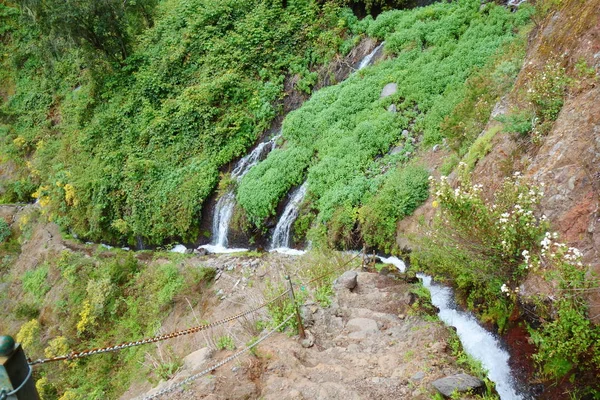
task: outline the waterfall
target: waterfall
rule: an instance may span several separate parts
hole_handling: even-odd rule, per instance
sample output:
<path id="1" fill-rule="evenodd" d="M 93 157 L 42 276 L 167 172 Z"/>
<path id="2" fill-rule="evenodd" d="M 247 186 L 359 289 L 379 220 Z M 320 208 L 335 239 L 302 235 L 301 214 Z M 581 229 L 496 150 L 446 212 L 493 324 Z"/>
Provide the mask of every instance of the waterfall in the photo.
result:
<path id="1" fill-rule="evenodd" d="M 496 388 L 501 400 L 523 400 L 523 396 L 517 393 L 515 382 L 508 363 L 509 357 L 508 352 L 502 349 L 497 338 L 480 326 L 474 316 L 469 313 L 456 310 L 453 306 L 453 295 L 450 288 L 432 283 L 432 277 L 422 274 L 417 274 L 418 278 L 422 280 L 424 286 L 430 291 L 432 302 L 440 310 L 438 316 L 445 324 L 455 327 L 457 333 L 465 351 L 476 360 L 480 361 L 484 369 L 488 370 L 488 378 L 496 384 Z"/>
<path id="2" fill-rule="evenodd" d="M 200 246 L 214 253 L 223 252 L 244 251 L 247 249 L 228 249 L 228 234 L 229 226 L 236 202 L 234 189 L 232 188 L 219 198 L 216 204 L 213 216 L 212 233 L 212 244 Z M 248 154 L 237 162 L 231 174 L 232 179 L 238 181 L 254 166 L 260 161 L 265 158 L 268 153 L 275 149 L 277 140 L 282 135 L 277 135 L 266 142 L 261 143 Z"/>
<path id="3" fill-rule="evenodd" d="M 375 49 L 362 59 L 358 66 L 357 70 L 360 70 L 371 64 L 370 63 L 377 52 L 381 49 L 385 42 L 382 42 L 382 43 L 375 48 Z"/>
<path id="4" fill-rule="evenodd" d="M 288 248 L 290 244 L 291 230 L 292 226 L 298 215 L 299 211 L 299 207 L 305 197 L 307 190 L 307 182 L 304 182 L 301 186 L 294 191 L 279 220 L 274 230 L 271 244 L 271 248 L 274 250 L 289 253 L 297 253 L 293 251 L 291 252 Z"/>

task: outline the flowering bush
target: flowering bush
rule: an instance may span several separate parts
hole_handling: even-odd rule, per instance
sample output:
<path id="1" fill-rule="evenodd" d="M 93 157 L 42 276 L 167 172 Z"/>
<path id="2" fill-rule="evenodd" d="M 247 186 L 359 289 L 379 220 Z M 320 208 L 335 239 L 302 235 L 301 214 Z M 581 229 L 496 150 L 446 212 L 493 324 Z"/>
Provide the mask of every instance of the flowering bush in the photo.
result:
<path id="1" fill-rule="evenodd" d="M 467 165 L 461 162 L 458 168 L 457 184 L 453 187 L 445 176 L 438 180 L 430 178 L 432 193 L 435 198 L 433 206 L 441 209 L 410 259 L 419 267 L 452 280 L 458 293 L 472 310 L 478 312 L 483 320 L 495 322 L 501 332 L 518 301 L 522 279 L 531 271 L 535 271 L 554 283 L 558 290 L 549 298 L 549 306 L 535 308 L 541 326 L 530 329 L 531 337 L 538 349 L 534 357 L 544 375 L 551 377 L 561 377 L 572 371 L 600 371 L 600 328 L 590 322 L 585 294 L 598 289 L 595 281 L 586 276 L 587 267 L 583 264 L 581 251 L 558 241 L 558 234 L 550 232 L 547 218 L 536 211 L 544 191 L 528 186 L 519 172 L 506 179 L 493 198 L 488 200 L 483 195 L 481 185 L 471 183 Z"/>
<path id="2" fill-rule="evenodd" d="M 430 178 L 434 200 L 441 208 L 440 223 L 448 228 L 450 242 L 454 242 L 454 248 L 458 245 L 469 248 L 470 252 L 490 260 L 494 266 L 493 271 L 488 271 L 493 275 L 511 280 L 517 280 L 528 267 L 522 261 L 529 256 L 528 250 L 535 246 L 546 229 L 547 223 L 544 216 L 539 217 L 535 215 L 535 211 L 543 194 L 541 190 L 525 186 L 521 174 L 517 172 L 514 176 L 505 180 L 493 202 L 489 203 L 482 194 L 483 185 L 471 183 L 468 167 L 465 163 L 460 163 L 458 169 L 458 184 L 454 189 L 443 175 L 439 181 Z"/>

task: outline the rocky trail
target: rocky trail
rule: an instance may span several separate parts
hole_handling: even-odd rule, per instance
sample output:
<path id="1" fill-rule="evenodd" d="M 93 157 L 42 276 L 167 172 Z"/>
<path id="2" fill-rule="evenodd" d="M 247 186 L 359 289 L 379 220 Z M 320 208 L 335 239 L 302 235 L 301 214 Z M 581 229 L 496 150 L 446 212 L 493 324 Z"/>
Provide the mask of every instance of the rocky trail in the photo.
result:
<path id="1" fill-rule="evenodd" d="M 246 355 L 171 393 L 166 397 L 174 399 L 372 399 L 397 398 L 430 399 L 437 390 L 431 385 L 434 380 L 463 372 L 450 354 L 448 342 L 449 334 L 447 328 L 437 319 L 418 313 L 411 305 L 416 297 L 411 293 L 412 285 L 380 273 L 358 272 L 354 289 L 351 275 L 350 283 L 342 281 L 335 284 L 332 304 L 325 308 L 309 301 L 301 310 L 308 330 L 308 339 L 302 341 L 285 333 L 278 333 L 259 345 L 256 355 Z M 219 299 L 213 309 L 201 318 L 211 319 L 208 314 L 222 317 L 245 309 L 250 306 L 248 299 L 259 299 L 260 284 L 252 284 L 253 279 L 262 280 L 268 274 L 264 264 L 276 264 L 284 265 L 283 256 L 271 256 L 246 262 L 226 255 L 215 259 L 223 265 L 214 289 Z M 145 393 L 149 395 L 180 381 L 218 362 L 242 348 L 251 335 L 262 336 L 255 329 L 256 321 L 248 321 L 226 327 L 228 334 L 236 338 L 237 350 L 215 350 L 214 340 L 206 336 L 204 344 L 198 342 L 198 349 L 184 358 L 184 366 L 172 379 Z M 122 399 L 139 396 L 142 388 L 132 389 Z"/>

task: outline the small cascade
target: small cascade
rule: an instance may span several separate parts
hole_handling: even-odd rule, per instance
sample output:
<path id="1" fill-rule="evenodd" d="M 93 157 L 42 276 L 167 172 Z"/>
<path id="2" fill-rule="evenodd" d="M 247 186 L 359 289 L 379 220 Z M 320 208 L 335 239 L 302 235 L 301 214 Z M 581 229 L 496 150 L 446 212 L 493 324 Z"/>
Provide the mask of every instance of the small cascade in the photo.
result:
<path id="1" fill-rule="evenodd" d="M 390 264 L 395 266 L 400 272 L 404 273 L 406 270 L 406 264 L 400 259 L 398 257 L 392 256 L 388 257 L 378 256 L 376 257 L 384 264 Z"/>
<path id="2" fill-rule="evenodd" d="M 518 393 L 508 362 L 510 356 L 501 346 L 497 338 L 478 324 L 474 316 L 469 313 L 460 311 L 454 308 L 452 289 L 433 283 L 431 277 L 423 274 L 417 274 L 418 278 L 422 280 L 424 286 L 430 291 L 432 302 L 439 310 L 438 316 L 445 324 L 456 328 L 457 333 L 465 351 L 472 357 L 481 362 L 483 368 L 488 371 L 488 378 L 496 384 L 496 389 L 502 400 L 523 400 L 524 396 Z"/>
<path id="3" fill-rule="evenodd" d="M 375 48 L 375 49 L 362 59 L 358 66 L 357 70 L 360 70 L 370 65 L 373 58 L 377 53 L 383 46 L 385 42 L 382 42 L 382 43 Z"/>
<path id="4" fill-rule="evenodd" d="M 233 188 L 220 197 L 216 204 L 213 218 L 212 233 L 213 240 L 210 245 L 200 246 L 214 253 L 223 252 L 245 251 L 247 249 L 227 249 L 229 225 L 235 206 L 235 194 Z M 232 178 L 238 181 L 253 167 L 260 161 L 265 158 L 268 153 L 275 149 L 277 141 L 281 135 L 277 135 L 270 140 L 266 142 L 261 143 L 248 154 L 237 162 L 231 174 Z"/>
<path id="5" fill-rule="evenodd" d="M 283 253 L 297 255 L 303 254 L 303 252 L 301 251 L 289 249 L 291 234 L 291 228 L 298 215 L 300 206 L 306 194 L 308 185 L 305 181 L 301 186 L 294 191 L 277 224 L 273 233 L 271 245 L 272 251 L 282 252 Z"/>

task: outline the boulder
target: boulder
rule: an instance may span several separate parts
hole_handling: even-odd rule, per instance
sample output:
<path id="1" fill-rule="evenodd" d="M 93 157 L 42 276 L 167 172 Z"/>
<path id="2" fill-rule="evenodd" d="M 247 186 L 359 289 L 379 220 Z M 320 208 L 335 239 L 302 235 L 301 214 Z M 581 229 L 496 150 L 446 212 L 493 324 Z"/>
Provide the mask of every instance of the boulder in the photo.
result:
<path id="1" fill-rule="evenodd" d="M 395 83 L 390 83 L 386 85 L 385 85 L 381 93 L 380 98 L 383 98 L 388 97 L 396 93 L 397 91 L 397 84 Z"/>
<path id="2" fill-rule="evenodd" d="M 194 250 L 194 254 L 201 256 L 203 256 L 208 255 L 208 251 L 204 248 L 199 248 Z"/>
<path id="3" fill-rule="evenodd" d="M 183 359 L 184 364 L 184 368 L 190 371 L 196 370 L 206 366 L 205 365 L 212 356 L 212 350 L 207 347 L 205 347 L 190 354 Z"/>
<path id="4" fill-rule="evenodd" d="M 358 273 L 355 271 L 347 271 L 339 277 L 336 281 L 336 286 L 338 287 L 342 287 L 347 289 L 352 290 L 357 286 L 357 281 Z"/>
<path id="5" fill-rule="evenodd" d="M 474 393 L 480 392 L 480 391 L 484 386 L 484 382 L 477 378 L 466 374 L 458 374 L 456 375 L 450 376 L 436 380 L 432 384 L 440 393 L 446 397 L 451 397 L 454 392 L 463 393 L 470 391 Z"/>

